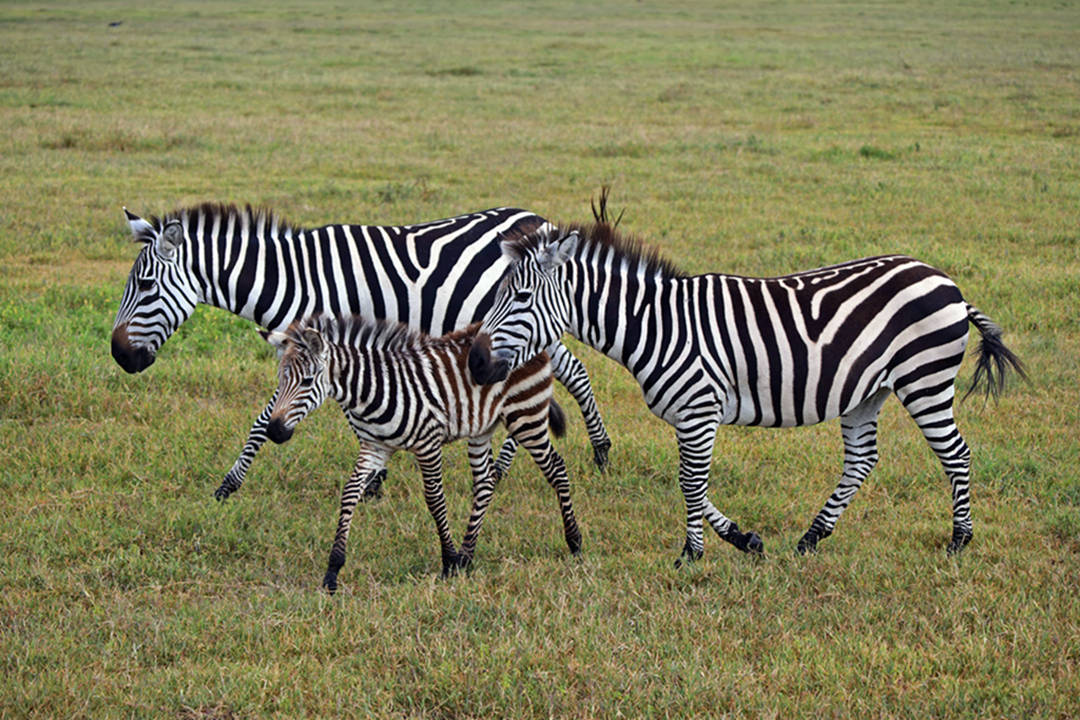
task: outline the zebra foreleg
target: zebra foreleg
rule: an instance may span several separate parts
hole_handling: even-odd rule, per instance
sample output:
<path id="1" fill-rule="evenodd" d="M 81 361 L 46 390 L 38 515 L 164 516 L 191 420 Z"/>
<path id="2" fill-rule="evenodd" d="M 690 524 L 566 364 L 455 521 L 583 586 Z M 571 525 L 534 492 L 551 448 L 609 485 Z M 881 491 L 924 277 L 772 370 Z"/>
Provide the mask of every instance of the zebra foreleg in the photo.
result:
<path id="1" fill-rule="evenodd" d="M 877 421 L 881 408 L 891 391 L 887 388 L 882 388 L 840 419 L 844 448 L 844 465 L 841 478 L 836 488 L 797 545 L 797 553 L 804 554 L 816 551 L 818 542 L 832 533 L 839 518 L 850 503 L 878 460 L 877 435 Z"/>
<path id="2" fill-rule="evenodd" d="M 386 452 L 365 444 L 360 452 L 353 471 L 342 490 L 339 518 L 336 533 L 322 585 L 331 595 L 337 591 L 337 577 L 345 561 L 347 541 L 355 508 L 366 487 L 373 479 L 380 469 L 384 467 L 389 455 Z"/>
<path id="3" fill-rule="evenodd" d="M 583 364 L 560 342 L 548 349 L 552 365 L 553 375 L 569 392 L 579 405 L 594 452 L 594 462 L 601 471 L 608 466 L 608 458 L 611 442 L 598 409 L 588 374 Z"/>
<path id="4" fill-rule="evenodd" d="M 222 482 L 214 493 L 215 500 L 222 501 L 228 497 L 242 486 L 249 468 L 256 454 L 267 439 L 266 430 L 278 392 L 276 388 L 274 393 L 267 405 L 257 417 L 249 432 L 248 438 L 239 456 L 232 467 L 226 474 Z"/>

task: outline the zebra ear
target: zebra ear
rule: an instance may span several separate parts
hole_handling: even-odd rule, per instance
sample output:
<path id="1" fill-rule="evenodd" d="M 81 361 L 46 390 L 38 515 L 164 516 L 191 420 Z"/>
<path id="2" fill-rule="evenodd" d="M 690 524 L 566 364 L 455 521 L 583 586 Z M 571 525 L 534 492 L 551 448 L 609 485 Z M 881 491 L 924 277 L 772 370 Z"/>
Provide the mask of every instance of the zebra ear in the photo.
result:
<path id="1" fill-rule="evenodd" d="M 259 329 L 258 332 L 260 336 L 275 348 L 279 361 L 283 354 L 289 337 L 284 333 L 262 329 Z"/>
<path id="2" fill-rule="evenodd" d="M 174 220 L 166 224 L 161 234 L 160 239 L 159 250 L 164 254 L 168 256 L 173 254 L 183 241 L 184 231 L 179 221 Z"/>
<path id="3" fill-rule="evenodd" d="M 124 206 L 123 211 L 130 226 L 133 236 L 133 241 L 138 242 L 147 243 L 152 242 L 156 235 L 153 226 L 145 220 L 129 211 Z"/>
<path id="4" fill-rule="evenodd" d="M 315 328 L 305 328 L 301 333 L 302 338 L 310 351 L 315 355 L 321 355 L 325 352 L 326 346 L 322 336 Z"/>
<path id="5" fill-rule="evenodd" d="M 575 230 L 564 237 L 556 240 L 545 246 L 541 252 L 539 260 L 542 269 L 546 272 L 550 272 L 565 263 L 573 253 L 577 246 L 580 234 Z"/>

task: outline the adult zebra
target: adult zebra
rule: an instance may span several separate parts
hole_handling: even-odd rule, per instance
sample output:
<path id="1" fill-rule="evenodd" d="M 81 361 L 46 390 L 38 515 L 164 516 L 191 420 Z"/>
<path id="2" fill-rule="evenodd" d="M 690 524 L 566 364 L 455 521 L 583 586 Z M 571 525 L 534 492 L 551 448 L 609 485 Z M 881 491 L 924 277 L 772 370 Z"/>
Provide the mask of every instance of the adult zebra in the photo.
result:
<path id="1" fill-rule="evenodd" d="M 201 302 L 228 310 L 273 331 L 284 330 L 293 320 L 319 313 L 354 314 L 402 322 L 432 335 L 442 335 L 479 319 L 491 304 L 496 282 L 507 266 L 497 243 L 502 234 L 516 234 L 542 226 L 546 222 L 534 213 L 514 208 L 497 208 L 420 224 L 401 226 L 332 225 L 309 229 L 288 225 L 270 211 L 205 203 L 146 221 L 124 209 L 135 240 L 144 244 L 129 274 L 112 331 L 112 357 L 129 373 L 140 372 L 153 363 L 158 349 Z M 610 444 L 584 366 L 559 342 L 550 348 L 554 374 L 580 405 L 598 466 L 605 467 Z M 259 448 L 264 444 L 272 401 L 256 418 L 240 455 L 214 494 L 222 500 L 240 487 Z M 516 444 L 509 437 L 495 467 L 501 472 L 510 464 Z M 370 490 L 377 490 L 381 476 Z"/>
<path id="2" fill-rule="evenodd" d="M 828 535 L 877 460 L 877 416 L 888 395 L 894 392 L 918 425 L 952 483 L 953 531 L 947 552 L 958 553 L 972 538 L 969 498 L 970 453 L 953 420 L 954 383 L 966 346 L 969 321 L 982 334 L 972 391 L 985 379 L 987 393 L 1000 391 L 1008 366 L 1024 374 L 1018 359 L 1002 344 L 1000 328 L 962 298 L 959 288 L 942 272 L 904 255 L 875 257 L 776 278 L 754 278 L 715 274 L 687 276 L 637 242 L 620 236 L 610 225 L 545 227 L 502 244 L 512 262 L 482 328 L 491 337 L 490 350 L 478 343 L 471 359 L 478 382 L 494 381 L 567 332 L 625 365 L 639 382 L 650 410 L 675 427 L 680 453 L 679 480 L 687 511 L 686 541 L 679 561 L 701 557 L 703 516 L 720 536 L 745 552 L 764 550 L 757 533 L 744 533 L 707 498 L 707 479 L 718 425 L 801 426 L 840 417 L 845 452 L 843 474 L 836 489 L 797 545 L 800 552 L 810 551 Z"/>
<path id="3" fill-rule="evenodd" d="M 573 512 L 565 463 L 551 445 L 548 435 L 549 422 L 556 435 L 562 435 L 565 420 L 552 398 L 551 367 L 547 354 L 537 355 L 493 388 L 471 382 L 466 363 L 480 327 L 478 323 L 440 338 L 427 337 L 400 324 L 371 322 L 357 316 L 336 318 L 318 316 L 294 322 L 285 333 L 268 333 L 263 336 L 280 350 L 279 381 L 268 427 L 269 438 L 278 443 L 288 441 L 298 423 L 331 396 L 340 405 L 362 446 L 355 470 L 343 487 L 338 525 L 323 585 L 333 594 L 344 560 L 351 519 L 358 499 L 395 450 L 414 452 L 423 475 L 425 500 L 436 525 L 441 546 L 444 577 L 471 564 L 482 522 L 493 493 L 494 477 L 491 465 L 491 434 L 499 422 L 528 450 L 558 495 L 566 542 L 574 555 L 580 553 L 581 535 Z M 469 460 L 473 478 L 473 506 L 460 553 L 451 540 L 443 491 L 441 447 L 463 436 L 469 438 Z"/>

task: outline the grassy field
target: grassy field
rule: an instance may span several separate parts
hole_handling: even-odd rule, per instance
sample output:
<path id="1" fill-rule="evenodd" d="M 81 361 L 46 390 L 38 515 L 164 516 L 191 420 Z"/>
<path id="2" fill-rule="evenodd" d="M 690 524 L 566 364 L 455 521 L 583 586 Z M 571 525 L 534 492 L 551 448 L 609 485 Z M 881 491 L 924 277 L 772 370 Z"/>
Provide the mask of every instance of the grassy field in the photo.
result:
<path id="1" fill-rule="evenodd" d="M 0 717 L 235 717 L 1074 717 L 1080 714 L 1080 496 L 1080 13 L 1074 3 L 723 3 L 531 3 L 523 7 L 468 1 L 433 10 L 428 3 L 302 4 L 178 2 L 154 11 L 118 2 L 0 3 L 0 708 Z M 201 307 L 142 376 L 127 376 L 109 357 L 109 332 L 134 248 L 120 206 L 147 216 L 206 199 L 267 204 L 298 224 L 414 222 L 502 204 L 523 206 L 551 218 L 582 219 L 603 182 L 625 227 L 654 243 L 686 270 L 778 274 L 881 252 L 909 252 L 949 272 L 970 300 L 1000 323 L 1034 382 L 1013 385 L 998 404 L 969 401 L 956 414 L 973 451 L 975 539 L 960 559 L 946 558 L 950 503 L 944 473 L 894 399 L 882 415 L 880 464 L 818 555 L 797 558 L 793 547 L 837 481 L 842 448 L 836 423 L 796 430 L 721 429 L 710 490 L 718 508 L 764 537 L 768 555 L 757 562 L 707 534 L 703 561 L 676 572 L 684 519 L 673 430 L 649 414 L 629 373 L 578 343 L 614 441 L 611 472 L 598 474 L 577 413 L 563 442 L 585 545 L 581 561 L 568 559 L 553 495 L 531 463 L 520 459 L 495 496 L 472 575 L 439 582 L 437 543 L 410 457 L 394 458 L 385 498 L 358 511 L 337 597 L 319 591 L 336 519 L 339 485 L 350 469 L 356 445 L 336 410 L 316 412 L 287 447 L 267 446 L 240 492 L 222 505 L 211 497 L 274 385 L 274 358 L 247 322 Z M 469 494 L 464 449 L 449 452 L 447 485 L 456 534 L 463 530 Z"/>

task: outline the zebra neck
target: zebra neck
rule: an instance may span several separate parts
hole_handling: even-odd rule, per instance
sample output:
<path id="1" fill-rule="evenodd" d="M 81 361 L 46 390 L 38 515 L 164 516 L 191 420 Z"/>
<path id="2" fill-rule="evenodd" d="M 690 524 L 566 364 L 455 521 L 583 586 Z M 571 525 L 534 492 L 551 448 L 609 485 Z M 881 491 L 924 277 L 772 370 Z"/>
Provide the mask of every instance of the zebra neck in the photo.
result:
<path id="1" fill-rule="evenodd" d="M 639 272 L 639 268 L 630 267 L 614 268 L 576 263 L 570 267 L 570 332 L 577 338 L 628 368 L 636 377 L 642 369 L 641 365 L 655 354 L 655 346 L 660 340 L 663 323 L 670 319 L 671 311 L 665 309 L 682 302 L 685 297 L 684 280 L 655 273 Z"/>

